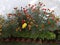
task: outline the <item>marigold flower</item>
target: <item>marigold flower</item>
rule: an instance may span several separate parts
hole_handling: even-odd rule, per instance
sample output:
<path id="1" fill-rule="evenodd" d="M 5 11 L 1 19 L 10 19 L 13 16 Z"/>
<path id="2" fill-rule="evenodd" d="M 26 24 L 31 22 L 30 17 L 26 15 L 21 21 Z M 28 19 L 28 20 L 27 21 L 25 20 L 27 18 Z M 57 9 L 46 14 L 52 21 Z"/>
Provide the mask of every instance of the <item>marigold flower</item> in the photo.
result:
<path id="1" fill-rule="evenodd" d="M 27 27 L 27 23 L 25 23 L 22 25 L 22 29 L 23 29 Z"/>

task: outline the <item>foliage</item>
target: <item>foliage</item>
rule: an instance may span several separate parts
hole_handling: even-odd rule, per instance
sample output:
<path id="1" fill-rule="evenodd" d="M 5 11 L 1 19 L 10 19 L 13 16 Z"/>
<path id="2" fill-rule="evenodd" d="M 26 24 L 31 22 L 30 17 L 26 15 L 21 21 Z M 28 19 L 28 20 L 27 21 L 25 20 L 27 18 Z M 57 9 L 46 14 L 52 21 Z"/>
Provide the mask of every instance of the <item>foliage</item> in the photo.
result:
<path id="1" fill-rule="evenodd" d="M 50 9 L 41 8 L 46 5 L 43 5 L 40 1 L 36 6 L 36 4 L 31 6 L 31 8 L 29 3 L 29 8 L 28 9 L 26 8 L 22 8 L 21 6 L 21 10 L 20 10 L 16 8 L 14 8 L 15 11 L 16 12 L 11 14 L 10 12 L 7 16 L 8 16 L 8 18 L 6 21 L 5 19 L 0 17 L 0 37 L 3 38 L 7 38 L 13 36 L 14 37 L 18 37 L 31 38 L 35 39 L 40 38 L 41 39 L 45 39 L 45 38 L 49 40 L 50 39 L 55 39 L 56 37 L 55 33 L 53 33 L 56 29 L 57 31 L 58 26 L 57 28 L 56 22 L 58 21 L 53 13 L 53 11 L 48 10 Z M 48 11 L 50 12 L 47 12 Z"/>

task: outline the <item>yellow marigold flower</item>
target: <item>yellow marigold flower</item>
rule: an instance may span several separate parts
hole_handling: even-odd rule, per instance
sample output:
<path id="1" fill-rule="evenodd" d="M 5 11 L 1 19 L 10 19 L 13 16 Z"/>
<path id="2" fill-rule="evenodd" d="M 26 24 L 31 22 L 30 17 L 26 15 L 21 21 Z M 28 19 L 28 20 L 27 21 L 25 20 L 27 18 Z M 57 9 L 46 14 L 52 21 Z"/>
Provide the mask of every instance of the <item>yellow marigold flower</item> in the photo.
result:
<path id="1" fill-rule="evenodd" d="M 24 23 L 22 26 L 23 29 L 27 27 L 27 23 Z"/>

